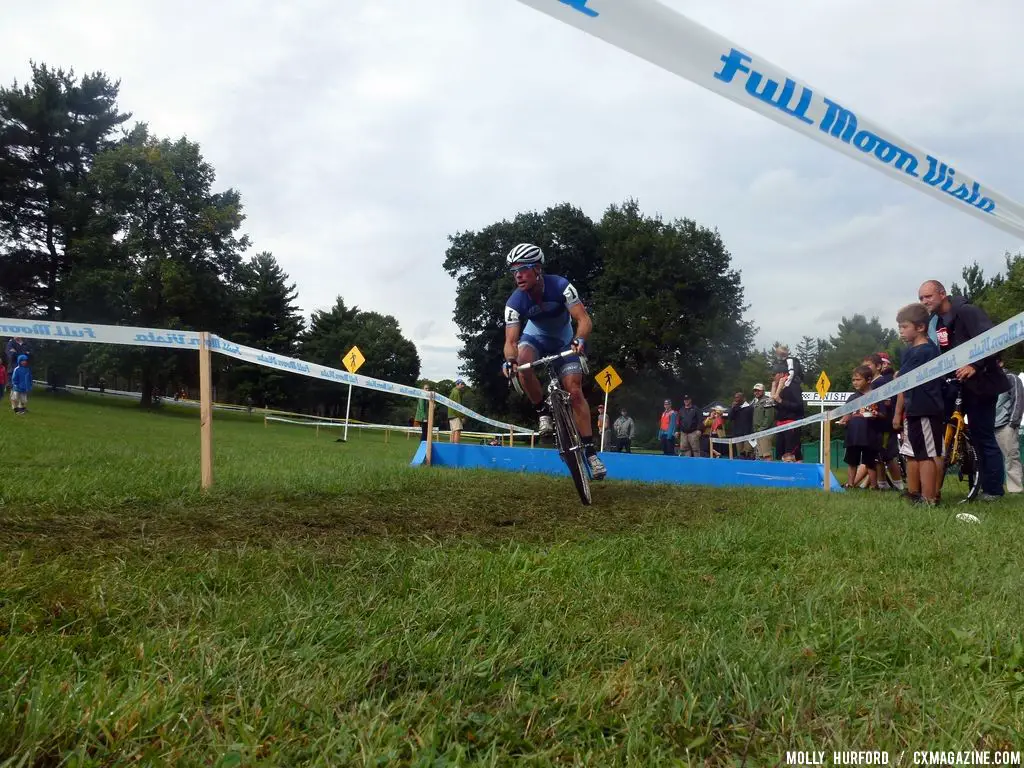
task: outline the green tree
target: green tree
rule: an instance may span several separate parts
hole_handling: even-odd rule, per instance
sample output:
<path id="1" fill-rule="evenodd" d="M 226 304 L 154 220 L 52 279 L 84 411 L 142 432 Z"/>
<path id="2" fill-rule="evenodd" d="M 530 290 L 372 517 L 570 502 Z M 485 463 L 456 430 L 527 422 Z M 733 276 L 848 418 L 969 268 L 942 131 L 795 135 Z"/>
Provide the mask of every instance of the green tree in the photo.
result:
<path id="1" fill-rule="evenodd" d="M 831 337 L 828 348 L 823 357 L 823 367 L 832 383 L 831 389 L 835 391 L 849 390 L 852 386 L 851 378 L 853 369 L 862 363 L 864 358 L 873 353 L 890 350 L 898 341 L 898 336 L 894 330 L 882 326 L 876 316 L 869 321 L 864 315 L 856 314 L 851 318 L 843 317 L 837 329 L 837 334 Z"/>
<path id="2" fill-rule="evenodd" d="M 505 255 L 517 242 L 534 242 L 546 250 L 546 272 L 564 275 L 576 286 L 596 324 L 588 352 L 593 367 L 613 364 L 625 383 L 615 398 L 639 419 L 655 419 L 665 395 L 678 400 L 686 387 L 698 401 L 711 396 L 725 377 L 736 375 L 750 347 L 754 328 L 743 319 L 743 287 L 718 233 L 685 219 L 671 222 L 643 215 L 633 200 L 609 208 L 598 225 L 567 204 L 539 213 L 524 213 L 481 230 L 452 236 L 444 267 L 457 281 L 455 321 L 461 331 L 463 370 L 476 383 L 489 412 L 508 414 L 515 420 L 533 417 L 523 398 L 511 395 L 499 372 L 504 341 L 502 306 L 515 288 L 505 269 Z M 590 399 L 596 404 L 602 393 L 588 387 Z"/>
<path id="3" fill-rule="evenodd" d="M 359 374 L 401 384 L 415 385 L 420 373 L 420 359 L 414 343 L 403 336 L 397 320 L 392 316 L 347 307 L 340 296 L 330 310 L 313 312 L 309 327 L 300 342 L 299 355 L 304 360 L 337 368 L 342 367 L 341 357 L 353 346 L 358 346 L 367 362 L 358 370 Z M 362 420 L 405 419 L 397 414 L 410 410 L 410 403 L 391 395 L 361 388 L 353 388 L 351 417 Z M 319 412 L 335 416 L 344 415 L 348 387 L 311 379 L 308 391 L 308 405 Z"/>
<path id="4" fill-rule="evenodd" d="M 986 286 L 984 294 L 978 303 L 987 312 L 994 323 L 998 324 L 1024 311 L 1024 254 L 1019 252 L 1015 254 L 1005 253 L 1005 274 L 999 273 L 992 278 Z M 1008 369 L 1020 372 L 1024 367 L 1024 343 L 1019 343 L 1002 352 L 1002 358 Z"/>
<path id="5" fill-rule="evenodd" d="M 202 157 L 199 146 L 183 138 L 176 141 L 151 137 L 145 125 L 139 124 L 120 145 L 96 157 L 89 179 L 97 193 L 98 207 L 83 237 L 75 244 L 76 260 L 70 279 L 69 304 L 90 307 L 93 320 L 160 328 L 224 331 L 232 327 L 232 290 L 241 262 L 240 252 L 248 245 L 248 238 L 237 234 L 244 217 L 238 192 L 213 192 L 214 170 Z M 141 374 L 144 407 L 155 384 L 163 390 L 169 378 L 196 380 L 196 354 L 170 355 L 178 364 L 169 364 L 166 351 L 129 349 L 123 353 L 131 357 Z"/>
<path id="6" fill-rule="evenodd" d="M 259 252 L 243 263 L 237 271 L 234 317 L 229 331 L 231 340 L 249 346 L 287 356 L 295 356 L 304 327 L 304 321 L 296 305 L 296 287 L 271 253 Z M 256 404 L 281 407 L 302 389 L 294 375 L 268 368 L 232 360 L 226 378 L 226 384 L 233 398 L 242 401 L 251 396 Z"/>
<path id="7" fill-rule="evenodd" d="M 801 362 L 804 372 L 805 383 L 814 384 L 823 369 L 823 362 L 829 346 L 827 340 L 804 335 L 795 349 L 794 354 Z"/>
<path id="8" fill-rule="evenodd" d="M 607 358 L 642 376 L 650 384 L 670 389 L 682 387 L 700 403 L 713 395 L 723 379 L 736 372 L 750 349 L 754 327 L 741 316 L 746 309 L 739 273 L 731 268 L 731 257 L 717 233 L 686 219 L 669 222 L 643 215 L 634 200 L 619 206 L 611 205 L 598 225 L 603 268 L 594 292 L 595 348 Z"/>
<path id="9" fill-rule="evenodd" d="M 14 314 L 41 315 L 55 320 L 64 308 L 63 284 L 73 265 L 72 242 L 83 232 L 93 214 L 94 196 L 86 180 L 96 156 L 114 145 L 110 135 L 131 116 L 118 111 L 116 102 L 120 85 L 99 72 L 77 79 L 75 73 L 32 63 L 32 75 L 28 83 L 0 89 L 0 309 Z"/>
<path id="10" fill-rule="evenodd" d="M 766 392 L 770 392 L 772 379 L 771 364 L 773 357 L 770 350 L 753 350 L 743 360 L 737 373 L 732 377 L 725 380 L 725 385 L 718 388 L 714 399 L 730 403 L 732 396 L 735 392 L 743 392 L 748 401 L 752 396 L 753 385 L 759 383 L 764 386 Z"/>
<path id="11" fill-rule="evenodd" d="M 950 289 L 950 295 L 963 296 L 969 303 L 978 304 L 984 299 L 984 295 L 988 286 L 982 269 L 976 260 L 971 265 L 963 267 L 961 274 L 964 284 L 963 288 L 955 281 Z"/>

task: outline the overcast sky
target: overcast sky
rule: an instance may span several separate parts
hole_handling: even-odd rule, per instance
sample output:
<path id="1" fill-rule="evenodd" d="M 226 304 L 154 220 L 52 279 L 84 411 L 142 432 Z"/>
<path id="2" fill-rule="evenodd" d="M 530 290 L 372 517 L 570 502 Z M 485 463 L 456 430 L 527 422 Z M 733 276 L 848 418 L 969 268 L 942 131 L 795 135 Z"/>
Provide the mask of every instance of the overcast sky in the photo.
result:
<path id="1" fill-rule="evenodd" d="M 218 186 L 240 189 L 255 250 L 271 250 L 296 283 L 304 312 L 329 307 L 340 293 L 350 305 L 395 315 L 419 349 L 425 377 L 454 376 L 459 345 L 452 319 L 455 285 L 441 267 L 449 235 L 569 200 L 597 219 L 608 205 L 635 196 L 644 211 L 718 228 L 741 273 L 759 345 L 832 333 L 841 317 L 859 312 L 893 325 L 897 307 L 913 299 L 922 278 L 959 279 L 961 264 L 977 259 L 991 275 L 1022 242 L 815 142 L 513 0 L 234 0 L 177 2 L 37 0 L 33 3 L 5 3 L 0 15 L 0 79 L 24 81 L 31 59 L 84 72 L 100 69 L 121 82 L 121 105 L 159 135 L 196 139 L 218 173 Z M 1024 1 L 987 0 L 984 6 L 959 0 L 829 0 L 665 0 L 671 6 L 920 146 L 940 154 L 1011 198 L 1024 201 L 1024 74 L 1014 58 L 1024 24 Z"/>

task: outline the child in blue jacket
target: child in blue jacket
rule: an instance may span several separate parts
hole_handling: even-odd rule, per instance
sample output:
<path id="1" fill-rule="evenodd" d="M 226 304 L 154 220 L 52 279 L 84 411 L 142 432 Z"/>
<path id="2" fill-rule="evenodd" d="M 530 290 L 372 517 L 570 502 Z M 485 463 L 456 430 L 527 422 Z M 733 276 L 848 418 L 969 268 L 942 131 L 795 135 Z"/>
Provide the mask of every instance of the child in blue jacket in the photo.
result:
<path id="1" fill-rule="evenodd" d="M 24 414 L 27 410 L 28 394 L 32 387 L 32 380 L 31 371 L 28 364 L 28 355 L 18 355 L 16 367 L 11 374 L 11 404 L 15 414 Z"/>

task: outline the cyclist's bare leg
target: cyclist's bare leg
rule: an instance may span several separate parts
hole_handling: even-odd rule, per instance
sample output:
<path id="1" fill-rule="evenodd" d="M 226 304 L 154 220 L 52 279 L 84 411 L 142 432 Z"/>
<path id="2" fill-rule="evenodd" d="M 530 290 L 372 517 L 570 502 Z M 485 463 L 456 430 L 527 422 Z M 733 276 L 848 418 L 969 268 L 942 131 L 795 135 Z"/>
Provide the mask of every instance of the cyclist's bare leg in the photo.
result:
<path id="1" fill-rule="evenodd" d="M 543 400 L 543 394 L 541 385 L 533 368 L 518 373 L 519 381 L 528 398 L 534 406 L 539 406 Z M 517 361 L 520 364 L 526 364 L 538 359 L 538 354 L 531 345 L 519 345 Z"/>
<path id="2" fill-rule="evenodd" d="M 561 378 L 562 385 L 569 394 L 576 423 L 582 438 L 590 438 L 594 435 L 591 423 L 591 412 L 588 404 L 582 393 L 582 374 L 569 374 Z"/>
<path id="3" fill-rule="evenodd" d="M 902 474 L 900 469 L 899 462 L 895 459 L 890 459 L 887 465 L 890 477 L 897 481 L 903 480 Z"/>

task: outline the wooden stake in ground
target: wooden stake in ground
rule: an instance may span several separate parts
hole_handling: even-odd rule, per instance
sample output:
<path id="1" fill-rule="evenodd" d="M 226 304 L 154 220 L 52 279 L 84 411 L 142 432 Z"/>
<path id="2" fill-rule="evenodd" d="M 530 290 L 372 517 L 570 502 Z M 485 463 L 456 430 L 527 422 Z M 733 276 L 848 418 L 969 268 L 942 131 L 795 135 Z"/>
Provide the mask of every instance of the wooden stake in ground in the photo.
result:
<path id="1" fill-rule="evenodd" d="M 200 382 L 201 452 L 201 488 L 205 490 L 211 487 L 213 483 L 212 428 L 213 409 L 210 340 L 210 333 L 201 331 L 200 336 L 199 360 Z"/>
<path id="2" fill-rule="evenodd" d="M 733 443 L 730 442 L 728 445 L 729 458 L 730 460 L 734 458 L 734 447 Z"/>
<path id="3" fill-rule="evenodd" d="M 435 401 L 434 400 L 434 393 L 430 391 L 429 396 L 427 426 L 427 436 L 425 452 L 425 462 L 430 467 L 432 458 L 433 429 Z"/>
<path id="4" fill-rule="evenodd" d="M 831 438 L 831 421 L 825 418 L 822 423 L 823 425 L 823 438 L 824 442 L 823 449 L 824 479 L 824 491 L 828 494 L 831 490 L 831 475 L 830 464 L 831 452 L 830 448 Z"/>

